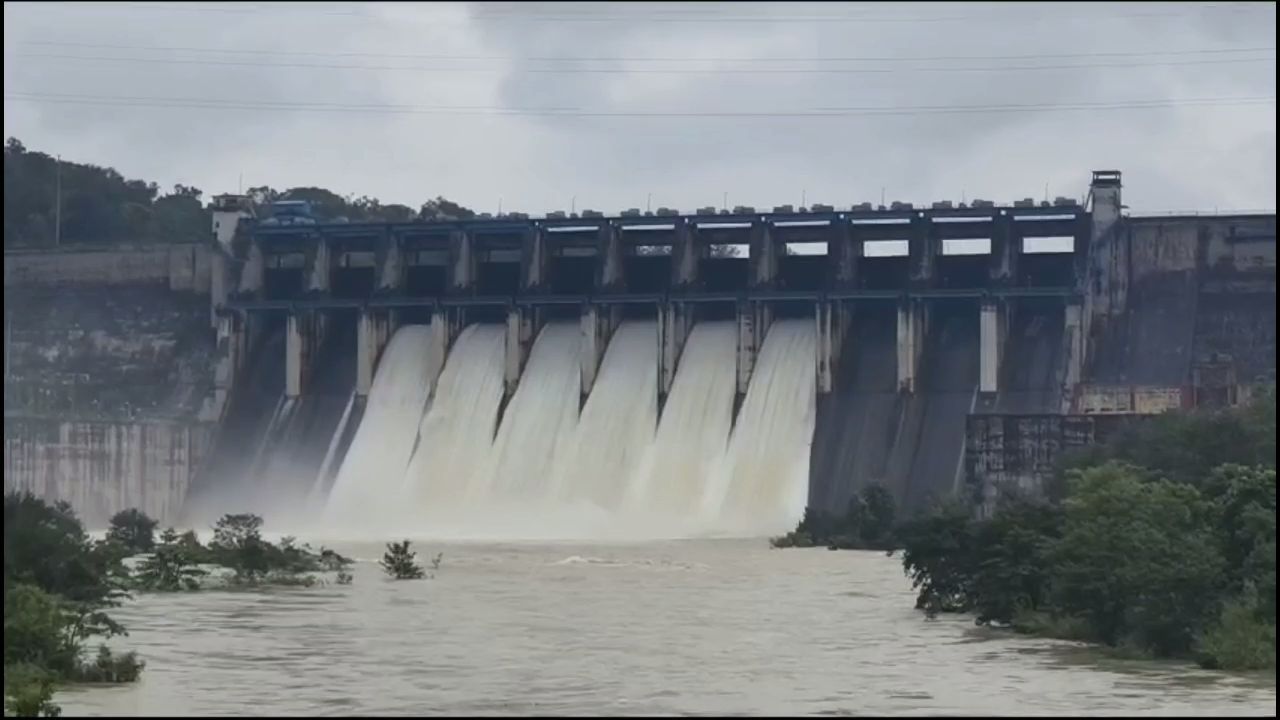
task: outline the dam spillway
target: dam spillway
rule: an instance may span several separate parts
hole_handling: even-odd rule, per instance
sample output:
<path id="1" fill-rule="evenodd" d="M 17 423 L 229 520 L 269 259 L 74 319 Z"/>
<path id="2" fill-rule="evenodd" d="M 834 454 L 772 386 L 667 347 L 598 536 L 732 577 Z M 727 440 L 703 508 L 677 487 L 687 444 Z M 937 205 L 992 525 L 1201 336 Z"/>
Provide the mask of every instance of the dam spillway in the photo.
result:
<path id="1" fill-rule="evenodd" d="M 334 312 L 359 314 L 353 406 L 363 407 L 329 474 L 310 483 L 324 524 L 358 533 L 389 529 L 474 537 L 731 534 L 778 533 L 794 525 L 807 505 L 838 509 L 858 487 L 881 482 L 906 506 L 917 507 L 955 489 L 962 464 L 966 417 L 1002 398 L 1000 358 L 1015 306 L 1034 298 L 1057 308 L 1077 302 L 1089 217 L 1075 205 L 1018 209 L 988 207 L 807 214 L 478 221 L 376 226 L 255 227 L 236 291 L 227 300 L 229 333 L 248 318 L 286 316 L 285 407 L 316 391 L 329 334 L 309 337 Z M 1066 239 L 1053 256 L 1020 262 L 1026 238 Z M 977 239 L 987 244 L 983 254 L 952 253 L 949 244 Z M 1057 398 L 1061 378 L 1053 374 L 1046 392 Z"/>
<path id="2" fill-rule="evenodd" d="M 222 512 L 249 512 L 335 524 L 372 524 L 404 509 L 407 529 L 421 526 L 437 492 L 459 507 L 489 502 L 491 524 L 519 533 L 588 535 L 633 524 L 664 535 L 698 532 L 764 532 L 766 511 L 755 528 L 728 529 L 735 436 L 750 429 L 772 330 L 782 322 L 812 327 L 812 412 L 806 506 L 839 513 L 866 483 L 882 483 L 908 509 L 960 491 L 989 504 L 999 483 L 1035 488 L 1061 450 L 1095 441 L 1126 418 L 1182 407 L 1239 403 L 1254 381 L 1274 374 L 1274 215 L 1128 217 L 1120 210 L 1118 173 L 1099 172 L 1085 203 L 789 210 L 494 218 L 381 224 L 256 222 L 238 205 L 212 208 L 223 227 L 214 246 L 6 254 L 6 293 L 32 312 L 7 314 L 6 486 L 66 500 L 99 522 L 120 508 L 144 507 L 172 522 L 205 525 Z M 546 478 L 498 470 L 497 438 L 536 434 L 556 427 Z M 576 352 L 560 342 L 559 389 L 535 403 L 529 393 L 545 328 L 577 326 Z M 498 489 L 540 505 L 505 521 L 496 510 Z M 489 339 L 484 363 L 460 361 L 477 330 Z M 532 405 L 557 408 L 558 423 L 517 422 Z M 87 306 L 128 307 L 133 321 L 108 322 Z M 482 430 L 464 433 L 452 419 L 468 412 Z M 476 437 L 471 450 L 444 437 Z M 484 461 L 450 460 L 474 450 Z M 450 381 L 465 370 L 482 380 Z"/>

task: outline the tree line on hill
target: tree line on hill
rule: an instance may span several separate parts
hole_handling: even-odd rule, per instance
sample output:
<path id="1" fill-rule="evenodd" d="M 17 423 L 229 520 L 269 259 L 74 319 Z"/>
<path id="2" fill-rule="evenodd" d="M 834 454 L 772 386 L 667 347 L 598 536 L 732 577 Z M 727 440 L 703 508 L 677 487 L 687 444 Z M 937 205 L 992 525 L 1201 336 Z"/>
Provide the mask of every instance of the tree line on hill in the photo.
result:
<path id="1" fill-rule="evenodd" d="M 67 161 L 26 147 L 16 138 L 7 138 L 4 153 L 4 249 L 55 247 L 61 245 L 205 242 L 211 237 L 211 219 L 200 188 L 179 184 L 165 192 L 154 182 L 126 178 L 113 168 Z M 469 219 L 477 213 L 440 196 L 426 201 L 417 210 L 401 204 L 383 204 L 376 198 L 344 196 L 319 187 L 299 187 L 282 190 L 264 186 L 250 188 L 247 195 L 262 217 L 267 214 L 271 203 L 281 200 L 306 200 L 320 220 L 344 218 L 350 221 L 396 222 L 442 219 Z"/>

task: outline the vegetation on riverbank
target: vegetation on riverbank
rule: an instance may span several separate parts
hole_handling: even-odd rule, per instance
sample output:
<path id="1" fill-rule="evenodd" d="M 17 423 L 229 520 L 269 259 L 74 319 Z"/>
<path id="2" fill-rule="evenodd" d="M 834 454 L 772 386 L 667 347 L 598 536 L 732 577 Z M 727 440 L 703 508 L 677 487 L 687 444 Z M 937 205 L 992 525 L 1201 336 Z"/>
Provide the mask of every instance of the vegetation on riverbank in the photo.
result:
<path id="1" fill-rule="evenodd" d="M 1275 395 L 1271 387 L 1247 406 L 1232 410 L 1171 413 L 1136 426 L 1107 443 L 1070 458 L 1046 499 L 1006 498 L 990 519 L 975 519 L 967 506 L 948 503 L 897 528 L 905 569 L 918 591 L 917 606 L 929 612 L 972 612 L 980 624 L 1009 627 L 1027 633 L 1095 642 L 1158 657 L 1192 657 L 1204 667 L 1228 669 L 1275 669 L 1276 554 Z"/>
<path id="2" fill-rule="evenodd" d="M 55 685 L 68 682 L 133 681 L 143 666 L 133 653 L 115 656 L 103 645 L 93 662 L 84 660 L 85 645 L 93 638 L 106 639 L 126 631 L 106 613 L 125 597 L 125 572 L 115 542 L 91 542 L 77 517 L 65 503 L 50 505 L 28 495 L 6 495 L 4 510 L 4 667 L 5 715 L 52 716 L 60 713 L 51 700 Z"/>
<path id="3" fill-rule="evenodd" d="M 93 658 L 85 658 L 89 641 L 128 633 L 106 613 L 128 597 L 128 591 L 151 592 L 191 591 L 216 587 L 310 586 L 320 582 L 319 573 L 336 573 L 338 584 L 350 583 L 350 560 L 327 548 L 317 552 L 289 537 L 275 544 L 261 538 L 262 518 L 247 514 L 223 516 L 215 526 L 211 543 L 202 545 L 193 531 L 181 535 L 170 527 L 155 541 L 156 522 L 135 509 L 116 514 L 103 541 L 91 541 L 76 515 L 65 502 L 52 505 L 27 494 L 6 494 L 4 512 L 4 686 L 6 716 L 54 716 L 61 711 L 50 701 L 56 686 L 68 683 L 119 683 L 136 681 L 144 665 L 133 652 L 116 655 L 102 644 Z"/>
<path id="4" fill-rule="evenodd" d="M 1043 636 L 1099 643 L 1143 656 L 1193 658 L 1206 668 L 1274 670 L 1276 635 L 1276 402 L 1274 385 L 1257 391 L 1252 401 L 1240 408 L 1169 413 L 1130 426 L 1106 443 L 1068 456 L 1043 498 L 1004 496 L 992 518 L 977 519 L 971 506 L 955 498 L 906 521 L 897 521 L 890 493 L 875 485 L 860 492 L 842 518 L 807 512 L 796 531 L 772 541 L 773 546 L 901 551 L 904 570 L 918 591 L 917 607 L 932 615 L 942 612 L 973 613 L 978 623 Z"/>
<path id="5" fill-rule="evenodd" d="M 851 549 L 890 550 L 896 547 L 896 504 L 891 493 L 880 484 L 871 484 L 851 499 L 844 515 L 838 516 L 807 509 L 802 520 L 796 530 L 771 540 L 771 545 L 776 548 L 803 547 L 826 547 L 830 549 Z"/>

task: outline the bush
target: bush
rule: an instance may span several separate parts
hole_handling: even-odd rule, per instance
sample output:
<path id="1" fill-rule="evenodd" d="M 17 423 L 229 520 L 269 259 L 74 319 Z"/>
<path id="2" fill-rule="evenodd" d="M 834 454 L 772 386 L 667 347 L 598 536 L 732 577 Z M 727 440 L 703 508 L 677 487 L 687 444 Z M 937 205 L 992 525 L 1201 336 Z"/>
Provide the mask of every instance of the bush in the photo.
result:
<path id="1" fill-rule="evenodd" d="M 141 563 L 134 581 L 135 587 L 143 590 L 163 592 L 192 591 L 200 588 L 200 579 L 209 573 L 198 566 L 198 554 L 170 527 L 162 535 L 160 545 L 155 548 L 155 552 Z"/>
<path id="2" fill-rule="evenodd" d="M 771 545 L 776 548 L 825 546 L 831 549 L 862 549 L 889 550 L 895 547 L 896 504 L 891 494 L 880 484 L 870 484 L 851 499 L 844 516 L 837 516 L 807 508 L 798 527 L 787 535 L 770 539 Z"/>
<path id="3" fill-rule="evenodd" d="M 1274 618 L 1269 623 L 1264 620 L 1255 594 L 1251 592 L 1246 595 L 1229 601 L 1224 607 L 1216 623 L 1199 637 L 1197 644 L 1197 661 L 1203 667 L 1211 669 L 1234 670 L 1249 670 L 1276 669 L 1276 629 Z"/>
<path id="4" fill-rule="evenodd" d="M 106 645 L 100 645 L 94 661 L 90 663 L 80 663 L 69 679 L 75 682 L 88 683 L 124 683 L 136 681 L 145 665 L 133 651 L 118 655 L 113 654 Z"/>
<path id="5" fill-rule="evenodd" d="M 6 662 L 4 669 L 4 711 L 6 717 L 57 717 L 61 715 L 61 709 L 51 702 L 55 687 L 55 679 L 53 674 L 35 664 L 23 663 L 11 665 Z"/>

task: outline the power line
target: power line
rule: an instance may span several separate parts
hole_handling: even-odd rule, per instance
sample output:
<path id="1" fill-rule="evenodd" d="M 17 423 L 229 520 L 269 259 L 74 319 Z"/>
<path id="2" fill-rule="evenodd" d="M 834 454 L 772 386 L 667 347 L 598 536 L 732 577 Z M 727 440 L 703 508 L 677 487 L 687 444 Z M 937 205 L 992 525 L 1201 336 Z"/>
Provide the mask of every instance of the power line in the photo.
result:
<path id="1" fill-rule="evenodd" d="M 568 74 L 651 74 L 676 75 L 873 74 L 916 73 L 977 73 L 1043 71 L 1108 68 L 1116 69 L 1275 62 L 1276 57 L 1225 58 L 1127 63 L 1074 63 L 1068 64 L 971 67 L 956 66 L 876 68 L 614 68 L 555 67 L 551 68 L 507 67 L 446 67 L 342 64 L 338 63 L 293 63 L 238 60 L 178 58 L 149 58 L 114 56 L 91 56 L 48 53 L 18 53 L 15 58 L 67 60 L 82 62 L 112 62 L 151 65 L 183 65 L 297 69 L 380 71 L 407 71 L 433 73 Z"/>
<path id="2" fill-rule="evenodd" d="M 724 56 L 710 56 L 704 59 L 697 56 L 639 56 L 633 55 L 605 56 L 527 55 L 434 55 L 403 53 L 340 53 L 298 50 L 256 50 L 239 47 L 212 47 L 117 45 L 100 42 L 73 42 L 53 40 L 18 41 L 16 45 L 51 47 L 83 47 L 87 49 L 144 51 L 148 53 L 215 53 L 229 55 L 266 55 L 287 58 L 372 58 L 406 60 L 454 60 L 547 61 L 551 63 L 651 63 L 741 63 L 915 63 L 919 61 L 1012 60 L 1048 60 L 1102 58 L 1154 58 L 1160 56 L 1215 55 L 1234 54 L 1275 53 L 1276 47 L 1207 47 L 1203 49 L 1178 50 L 1102 51 L 1098 53 L 1042 53 L 1018 55 L 939 55 L 893 56 L 861 55 L 820 58 L 728 58 Z"/>
<path id="3" fill-rule="evenodd" d="M 5 101 L 127 107 L 353 113 L 436 115 L 530 116 L 584 118 L 812 118 L 870 117 L 955 114 L 998 114 L 1002 113 L 1145 109 L 1197 106 L 1245 106 L 1275 104 L 1276 96 L 1270 96 L 1058 103 L 912 106 L 848 107 L 820 108 L 795 111 L 598 111 L 577 109 L 388 105 L 333 103 L 305 103 L 216 99 L 119 96 L 97 96 L 47 93 L 5 92 Z"/>
<path id="4" fill-rule="evenodd" d="M 576 22 L 743 23 L 816 22 L 840 22 L 878 24 L 894 23 L 1003 22 L 1104 21 L 1110 19 L 1196 16 L 1218 11 L 1230 13 L 1246 13 L 1266 10 L 1269 5 L 1228 3 L 1190 6 L 1176 10 L 1142 10 L 1102 15 L 1081 13 L 1072 8 L 1060 14 L 1046 14 L 1039 9 L 1022 14 L 1002 8 L 987 13 L 955 15 L 878 16 L 841 13 L 814 15 L 776 14 L 749 14 L 727 15 L 712 11 L 671 8 L 644 12 L 607 13 L 564 9 L 542 11 L 482 9 L 463 18 L 433 17 L 432 23 L 453 24 L 475 20 L 571 23 Z M 268 6 L 245 4 L 208 6 L 191 3 L 172 4 L 150 3 L 94 3 L 42 3 L 33 7 L 48 8 L 79 8 L 198 12 L 229 14 L 287 14 L 295 17 L 312 16 L 359 17 L 372 20 L 382 20 L 376 15 L 366 11 L 309 7 Z M 735 12 L 741 13 L 742 7 L 734 7 Z"/>

